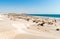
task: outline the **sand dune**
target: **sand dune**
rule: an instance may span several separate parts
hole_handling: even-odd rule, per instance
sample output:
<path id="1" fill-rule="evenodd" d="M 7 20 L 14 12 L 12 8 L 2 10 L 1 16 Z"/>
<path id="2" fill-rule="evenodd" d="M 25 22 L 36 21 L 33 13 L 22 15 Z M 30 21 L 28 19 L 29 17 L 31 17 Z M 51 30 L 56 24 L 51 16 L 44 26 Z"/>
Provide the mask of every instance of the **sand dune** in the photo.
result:
<path id="1" fill-rule="evenodd" d="M 53 19 L 50 18 L 38 17 L 36 17 L 28 16 L 20 14 L 21 15 L 17 14 L 18 15 L 14 14 L 13 15 L 11 14 L 7 14 L 3 15 L 5 14 L 0 14 L 0 39 L 60 39 L 60 25 L 59 27 L 60 23 L 60 19 L 55 19 L 51 18 Z"/>

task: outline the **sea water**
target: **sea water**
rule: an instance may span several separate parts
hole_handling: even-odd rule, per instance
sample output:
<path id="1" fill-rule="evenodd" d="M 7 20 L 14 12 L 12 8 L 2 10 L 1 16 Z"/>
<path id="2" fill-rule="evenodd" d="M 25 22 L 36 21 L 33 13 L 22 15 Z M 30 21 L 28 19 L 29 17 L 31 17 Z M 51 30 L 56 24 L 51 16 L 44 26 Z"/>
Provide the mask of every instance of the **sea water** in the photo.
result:
<path id="1" fill-rule="evenodd" d="M 60 14 L 27 14 L 30 16 L 40 16 L 51 17 L 56 18 L 60 18 Z"/>

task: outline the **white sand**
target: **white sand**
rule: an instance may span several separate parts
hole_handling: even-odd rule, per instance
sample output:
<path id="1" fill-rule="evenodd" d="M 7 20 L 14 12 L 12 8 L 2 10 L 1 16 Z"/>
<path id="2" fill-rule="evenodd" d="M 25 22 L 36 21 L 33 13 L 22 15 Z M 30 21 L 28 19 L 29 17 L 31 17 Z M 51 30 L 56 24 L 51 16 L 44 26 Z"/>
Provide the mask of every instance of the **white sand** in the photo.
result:
<path id="1" fill-rule="evenodd" d="M 55 39 L 51 37 L 45 37 L 39 36 L 28 34 L 19 34 L 17 35 L 16 35 L 14 39 Z"/>
<path id="2" fill-rule="evenodd" d="M 36 24 L 32 22 L 27 22 L 27 21 L 20 19 L 19 21 L 18 19 L 15 21 L 11 20 L 3 15 L 0 15 L 0 39 L 60 39 L 60 31 L 58 32 L 52 30 L 51 32 L 38 32 L 33 30 L 29 30 L 25 28 L 28 26 L 28 27 L 31 26 L 32 24 Z M 58 28 L 60 28 L 59 26 Z M 41 27 L 41 29 L 42 29 L 42 28 Z"/>

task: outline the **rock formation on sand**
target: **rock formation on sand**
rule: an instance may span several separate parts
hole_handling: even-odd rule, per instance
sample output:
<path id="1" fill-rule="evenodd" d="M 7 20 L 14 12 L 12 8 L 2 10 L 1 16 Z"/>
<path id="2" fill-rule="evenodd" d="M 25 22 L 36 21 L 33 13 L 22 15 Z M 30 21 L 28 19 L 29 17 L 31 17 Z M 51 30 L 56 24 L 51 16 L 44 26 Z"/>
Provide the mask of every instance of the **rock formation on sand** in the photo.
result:
<path id="1" fill-rule="evenodd" d="M 0 39 L 60 39 L 60 19 L 58 18 L 59 19 L 55 18 L 43 17 L 39 16 L 41 17 L 35 16 L 29 16 L 26 14 L 0 14 Z"/>

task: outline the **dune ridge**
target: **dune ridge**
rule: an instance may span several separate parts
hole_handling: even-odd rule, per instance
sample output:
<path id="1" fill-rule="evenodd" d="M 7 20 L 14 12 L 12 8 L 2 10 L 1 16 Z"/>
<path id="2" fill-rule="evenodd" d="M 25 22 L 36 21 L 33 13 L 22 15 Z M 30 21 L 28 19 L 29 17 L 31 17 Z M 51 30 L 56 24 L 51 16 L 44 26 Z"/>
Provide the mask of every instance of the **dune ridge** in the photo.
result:
<path id="1" fill-rule="evenodd" d="M 31 16 L 27 16 L 27 14 L 0 14 L 0 39 L 60 39 L 59 35 L 60 37 L 60 25 L 59 27 L 60 23 L 60 19 L 53 18 L 45 17 L 41 17 Z"/>

